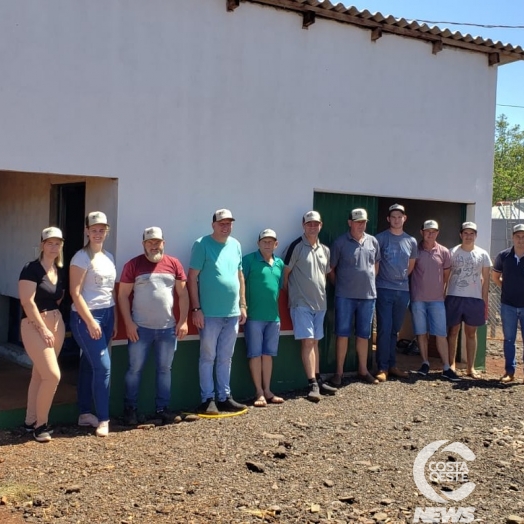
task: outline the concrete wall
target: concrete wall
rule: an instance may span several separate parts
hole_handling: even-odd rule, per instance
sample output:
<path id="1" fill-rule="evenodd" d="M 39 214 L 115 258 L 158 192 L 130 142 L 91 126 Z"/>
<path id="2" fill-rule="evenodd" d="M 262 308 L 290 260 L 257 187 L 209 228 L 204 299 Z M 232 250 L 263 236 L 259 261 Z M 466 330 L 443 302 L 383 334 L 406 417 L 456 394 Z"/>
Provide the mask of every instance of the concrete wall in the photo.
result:
<path id="1" fill-rule="evenodd" d="M 29 173 L 0 172 L 0 211 L 3 217 L 3 226 L 0 230 L 0 245 L 9 246 L 0 253 L 0 294 L 18 298 L 18 278 L 23 265 L 38 256 L 40 251 L 40 237 L 42 229 L 53 223 L 50 202 L 52 184 L 82 182 L 86 182 L 86 210 L 105 209 L 113 229 L 106 243 L 107 250 L 114 252 L 116 248 L 117 228 L 117 181 L 110 179 L 90 177 L 63 176 Z M 78 233 L 81 237 L 84 233 L 81 229 Z"/>
<path id="2" fill-rule="evenodd" d="M 8 51 L 0 54 L 0 170 L 118 178 L 117 267 L 140 251 L 140 234 L 145 226 L 159 225 L 166 231 L 167 251 L 178 255 L 187 267 L 193 239 L 209 232 L 212 212 L 218 207 L 230 207 L 237 218 L 234 233 L 248 252 L 255 247 L 256 232 L 267 226 L 279 231 L 282 247 L 300 232 L 300 217 L 312 204 L 314 190 L 469 203 L 479 227 L 479 244 L 489 246 L 493 136 L 495 113 L 496 67 L 488 67 L 485 54 L 447 49 L 433 56 L 429 43 L 388 35 L 372 44 L 369 31 L 320 19 L 308 31 L 301 29 L 301 18 L 295 14 L 243 2 L 234 13 L 226 13 L 224 0 L 189 1 L 153 0 L 102 1 L 58 0 L 29 4 L 15 0 L 0 1 L 0 48 Z M 25 228 L 26 223 L 45 222 L 46 209 L 35 202 L 43 181 L 35 181 L 36 185 L 15 202 L 0 200 L 0 212 L 8 210 L 17 231 L 25 229 L 21 249 L 32 249 L 36 232 Z M 2 254 L 0 263 L 12 272 L 29 253 L 18 253 L 16 263 Z M 12 283 L 0 282 L 0 292 L 13 293 Z"/>

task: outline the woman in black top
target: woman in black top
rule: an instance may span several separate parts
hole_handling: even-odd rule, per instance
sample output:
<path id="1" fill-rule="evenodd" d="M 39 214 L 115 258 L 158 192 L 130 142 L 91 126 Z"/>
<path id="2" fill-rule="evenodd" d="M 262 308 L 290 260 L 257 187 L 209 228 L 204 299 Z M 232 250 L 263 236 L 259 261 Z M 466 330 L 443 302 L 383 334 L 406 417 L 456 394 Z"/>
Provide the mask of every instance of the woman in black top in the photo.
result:
<path id="1" fill-rule="evenodd" d="M 23 311 L 21 325 L 21 335 L 24 346 L 33 363 L 32 375 L 28 391 L 27 409 L 25 423 L 26 430 L 33 431 L 34 438 L 41 443 L 51 441 L 50 431 L 47 425 L 49 413 L 60 378 L 60 371 L 57 359 L 63 344 L 65 331 L 63 320 L 58 307 L 64 295 L 63 254 L 63 236 L 61 230 L 55 227 L 48 227 L 42 231 L 40 253 L 39 258 L 25 265 L 19 279 L 19 294 Z"/>

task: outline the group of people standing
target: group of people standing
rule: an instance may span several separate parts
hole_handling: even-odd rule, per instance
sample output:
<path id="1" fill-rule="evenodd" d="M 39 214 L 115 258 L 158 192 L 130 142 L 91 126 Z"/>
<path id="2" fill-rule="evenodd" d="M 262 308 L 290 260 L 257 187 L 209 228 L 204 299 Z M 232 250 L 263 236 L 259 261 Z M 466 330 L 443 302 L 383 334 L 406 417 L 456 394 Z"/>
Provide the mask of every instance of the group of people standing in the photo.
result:
<path id="1" fill-rule="evenodd" d="M 391 377 L 405 378 L 409 374 L 396 366 L 396 350 L 398 337 L 408 306 L 411 310 L 413 328 L 420 349 L 422 364 L 417 373 L 426 377 L 430 369 L 428 354 L 428 335 L 435 336 L 437 349 L 443 364 L 442 378 L 454 381 L 461 380 L 454 369 L 458 334 L 461 323 L 465 324 L 467 366 L 466 373 L 469 377 L 479 378 L 474 366 L 476 351 L 476 328 L 485 323 L 491 262 L 487 252 L 475 245 L 477 226 L 472 222 L 463 222 L 460 231 L 461 243 L 450 250 L 438 243 L 439 225 L 435 220 L 426 220 L 420 227 L 421 240 L 418 242 L 403 230 L 407 217 L 404 205 L 394 204 L 389 207 L 387 219 L 390 227 L 373 237 L 365 233 L 368 213 L 363 209 L 353 209 L 348 221 L 349 232 L 335 240 L 331 255 L 331 278 L 335 285 L 336 304 L 337 370 L 330 383 L 340 386 L 351 321 L 355 321 L 356 348 L 359 361 L 359 377 L 367 383 L 377 384 Z M 375 309 L 377 325 L 376 363 L 378 371 L 373 377 L 367 370 L 368 341 L 371 335 L 371 326 Z"/>
<path id="2" fill-rule="evenodd" d="M 334 394 L 343 381 L 343 372 L 349 337 L 354 335 L 358 360 L 358 378 L 366 383 L 379 384 L 391 377 L 406 378 L 409 374 L 396 366 L 397 341 L 407 308 L 411 309 L 412 322 L 422 359 L 418 375 L 425 376 L 430 372 L 428 344 L 430 335 L 435 336 L 437 350 L 442 361 L 442 378 L 453 381 L 461 380 L 455 368 L 458 335 L 463 322 L 466 345 L 466 376 L 476 379 L 481 377 L 475 369 L 477 328 L 487 321 L 491 261 L 488 253 L 476 245 L 477 225 L 472 221 L 463 222 L 459 232 L 461 243 L 450 250 L 438 243 L 439 225 L 435 220 L 426 220 L 420 227 L 421 240 L 418 242 L 404 231 L 407 214 L 403 205 L 394 204 L 389 207 L 387 218 L 389 228 L 373 237 L 365 232 L 368 219 L 367 211 L 361 208 L 353 209 L 348 217 L 348 231 L 336 239 L 330 249 L 319 242 L 322 221 L 319 212 L 311 211 L 303 216 L 304 234 L 289 247 L 285 260 L 285 280 L 288 284 L 289 302 L 295 337 L 301 340 L 302 361 L 309 383 L 308 400 L 319 402 L 322 394 Z M 516 369 L 515 346 L 517 324 L 524 313 L 524 265 L 518 266 L 524 251 L 524 223 L 514 227 L 514 246 L 500 253 L 496 259 L 492 280 L 502 287 L 501 314 L 505 341 L 506 373 L 501 379 L 502 383 L 514 382 Z M 319 373 L 318 341 L 323 337 L 323 323 L 326 310 L 326 285 L 328 279 L 335 285 L 336 372 L 328 382 L 322 382 Z M 377 372 L 373 375 L 368 368 L 368 349 L 374 313 L 377 321 L 376 360 Z"/>
<path id="3" fill-rule="evenodd" d="M 289 246 L 283 260 L 274 254 L 279 242 L 275 230 L 265 229 L 258 235 L 258 250 L 243 256 L 240 243 L 231 236 L 235 218 L 229 209 L 219 209 L 212 215 L 212 233 L 194 241 L 187 276 L 179 259 L 165 254 L 165 241 L 160 227 L 146 227 L 142 239 L 143 253 L 124 264 L 117 297 L 115 293 L 116 269 L 113 256 L 103 248 L 110 228 L 105 214 L 99 211 L 88 213 L 85 224 L 86 245 L 72 257 L 69 270 L 69 290 L 72 298 L 71 331 L 81 350 L 78 383 L 79 425 L 95 427 L 97 437 L 109 435 L 110 343 L 117 330 L 116 301 L 119 306 L 128 339 L 129 365 L 125 378 L 124 421 L 130 425 L 138 424 L 138 395 L 142 371 L 150 348 L 154 348 L 156 367 L 156 413 L 165 422 L 171 420 L 171 366 L 178 341 L 187 335 L 189 313 L 200 336 L 199 374 L 201 402 L 196 412 L 209 416 L 246 410 L 247 406 L 233 399 L 230 387 L 231 363 L 239 328 L 243 324 L 250 371 L 255 390 L 255 408 L 285 402 L 271 391 L 272 360 L 277 354 L 280 334 L 279 299 L 280 289 L 287 289 L 295 339 L 301 340 L 301 357 L 308 384 L 307 399 L 318 403 L 322 394 L 334 395 L 341 385 L 349 336 L 355 334 L 359 379 L 372 384 L 407 375 L 396 366 L 396 342 L 409 302 L 423 362 L 418 374 L 428 375 L 428 334 L 435 335 L 445 379 L 460 380 L 455 371 L 456 342 L 460 324 L 465 322 L 467 374 L 475 379 L 476 328 L 485 322 L 491 261 L 487 252 L 476 246 L 477 226 L 472 222 L 463 223 L 460 232 L 462 243 L 450 251 L 436 242 L 440 228 L 435 220 L 427 220 L 422 226 L 420 243 L 402 230 L 407 217 L 404 207 L 396 203 L 388 209 L 389 228 L 374 237 L 365 232 L 368 219 L 366 209 L 352 209 L 348 221 L 349 231 L 335 240 L 330 250 L 318 240 L 323 223 L 318 211 L 309 211 L 302 218 L 303 234 Z M 52 440 L 47 416 L 61 375 L 57 359 L 64 340 L 64 324 L 58 307 L 66 293 L 62 251 L 64 239 L 60 229 L 50 226 L 42 231 L 40 257 L 23 267 L 18 285 L 23 314 L 20 336 L 34 367 L 29 387 L 25 427 L 39 443 Z M 493 280 L 502 286 L 504 311 L 506 360 L 513 358 L 502 381 L 514 381 L 516 325 L 524 306 L 513 284 L 524 275 L 514 260 L 524 255 L 524 224 L 515 230 L 519 252 L 508 250 L 497 256 Z M 336 372 L 329 382 L 320 378 L 318 341 L 323 337 L 327 279 L 335 285 Z M 377 317 L 377 373 L 373 376 L 366 365 L 375 309 Z"/>

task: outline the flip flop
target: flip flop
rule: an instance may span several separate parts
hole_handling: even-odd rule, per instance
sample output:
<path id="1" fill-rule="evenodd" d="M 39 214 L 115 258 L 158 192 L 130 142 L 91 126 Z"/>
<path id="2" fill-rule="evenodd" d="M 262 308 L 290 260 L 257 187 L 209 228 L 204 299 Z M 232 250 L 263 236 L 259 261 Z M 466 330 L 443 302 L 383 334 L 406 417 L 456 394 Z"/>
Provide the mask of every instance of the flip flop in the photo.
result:
<path id="1" fill-rule="evenodd" d="M 266 400 L 268 404 L 282 404 L 284 401 L 284 399 L 280 397 L 273 395 L 274 396 L 264 399 Z"/>
<path id="2" fill-rule="evenodd" d="M 266 399 L 262 396 L 255 400 L 253 405 L 256 407 L 260 408 L 267 407 L 267 403 Z"/>

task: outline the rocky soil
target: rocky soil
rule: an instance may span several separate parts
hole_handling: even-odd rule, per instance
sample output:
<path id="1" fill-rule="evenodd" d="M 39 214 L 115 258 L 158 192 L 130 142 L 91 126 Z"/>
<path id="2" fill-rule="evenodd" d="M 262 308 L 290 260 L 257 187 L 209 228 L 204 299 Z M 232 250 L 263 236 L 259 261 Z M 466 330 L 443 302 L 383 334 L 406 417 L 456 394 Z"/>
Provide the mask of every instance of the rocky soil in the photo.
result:
<path id="1" fill-rule="evenodd" d="M 524 389 L 521 365 L 518 383 L 506 386 L 499 385 L 500 369 L 486 373 L 483 379 L 452 383 L 441 380 L 438 371 L 425 378 L 413 375 L 409 381 L 390 381 L 375 387 L 348 379 L 335 397 L 325 397 L 316 405 L 305 400 L 301 392 L 287 395 L 285 404 L 250 409 L 247 415 L 211 420 L 200 420 L 162 426 L 146 425 L 141 429 L 128 429 L 113 422 L 111 435 L 105 439 L 96 438 L 91 431 L 75 427 L 56 427 L 52 442 L 41 445 L 19 431 L 0 433 L 0 522 L 7 524 L 24 522 L 95 523 L 281 523 L 416 522 L 417 508 L 439 507 L 450 514 L 451 508 L 473 507 L 476 523 L 524 522 Z M 462 501 L 442 505 L 426 499 L 413 480 L 413 465 L 419 451 L 435 440 L 464 443 L 477 457 L 468 463 L 470 481 L 477 485 L 472 494 Z M 462 463 L 461 457 L 453 452 L 436 452 L 433 461 Z M 435 492 L 452 495 L 458 484 L 430 484 Z M 500 354 L 500 343 L 488 350 Z"/>

